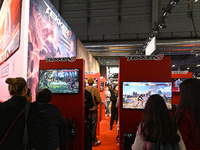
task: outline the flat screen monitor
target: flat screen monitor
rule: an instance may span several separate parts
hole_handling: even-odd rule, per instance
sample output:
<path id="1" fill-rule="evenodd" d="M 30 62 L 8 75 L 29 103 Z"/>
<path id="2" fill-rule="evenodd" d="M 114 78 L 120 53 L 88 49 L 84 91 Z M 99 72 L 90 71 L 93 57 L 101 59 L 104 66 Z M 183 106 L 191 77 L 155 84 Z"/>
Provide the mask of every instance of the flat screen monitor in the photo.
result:
<path id="1" fill-rule="evenodd" d="M 48 88 L 53 93 L 79 93 L 79 69 L 50 69 L 46 70 L 39 70 L 39 90 L 46 88 Z"/>
<path id="2" fill-rule="evenodd" d="M 100 81 L 100 91 L 103 91 L 104 89 L 104 82 L 102 81 Z"/>
<path id="3" fill-rule="evenodd" d="M 93 87 L 99 88 L 98 87 L 98 78 L 94 78 L 94 82 Z M 85 78 L 86 87 L 89 86 L 87 79 L 89 78 Z"/>
<path id="4" fill-rule="evenodd" d="M 183 81 L 189 79 L 187 78 L 172 78 L 172 92 L 180 92 L 180 85 Z"/>
<path id="5" fill-rule="evenodd" d="M 158 94 L 164 98 L 162 99 L 164 99 L 168 109 L 171 110 L 172 110 L 172 83 L 170 82 L 123 82 L 123 106 L 122 104 L 123 109 L 144 109 L 145 107 L 145 105 L 149 97 L 154 94 Z"/>

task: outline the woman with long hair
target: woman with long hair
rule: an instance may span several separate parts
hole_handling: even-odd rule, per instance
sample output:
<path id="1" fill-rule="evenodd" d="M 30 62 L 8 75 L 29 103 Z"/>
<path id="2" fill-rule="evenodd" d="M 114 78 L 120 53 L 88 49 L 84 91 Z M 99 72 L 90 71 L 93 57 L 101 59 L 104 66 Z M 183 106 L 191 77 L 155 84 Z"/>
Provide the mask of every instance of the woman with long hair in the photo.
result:
<path id="1" fill-rule="evenodd" d="M 25 111 L 24 113 L 25 106 L 27 102 L 26 95 L 27 97 L 27 84 L 24 78 L 20 77 L 15 77 L 17 78 L 8 78 L 4 81 L 8 84 L 8 88 L 11 98 L 1 104 L 0 111 L 0 141 L 2 141 L 3 137 L 8 133 L 4 141 L 2 143 L 0 146 L 0 150 L 24 150 L 23 143 L 23 138 L 25 122 Z M 27 123 L 28 133 L 28 142 L 27 149 L 32 148 L 37 148 L 37 144 L 36 139 L 39 136 L 42 129 L 40 120 L 39 115 L 38 105 L 35 103 L 31 103 L 28 115 Z M 11 128 L 9 132 L 7 132 L 9 128 L 10 126 Z M 16 120 L 14 124 L 13 123 L 16 118 Z"/>
<path id="2" fill-rule="evenodd" d="M 116 119 L 116 125 L 117 123 L 118 118 L 117 115 L 118 117 L 118 107 L 117 109 L 116 104 L 118 96 L 118 86 L 117 84 L 111 92 L 111 96 L 110 101 L 112 101 L 111 108 L 111 115 L 110 126 L 110 130 L 112 130 L 113 125 L 115 118 L 116 117 L 117 117 Z"/>
<path id="3" fill-rule="evenodd" d="M 200 149 L 200 80 L 194 78 L 183 81 L 180 85 L 180 101 L 177 109 L 175 115 L 175 119 L 178 125 L 178 127 L 180 131 L 184 142 L 186 146 L 187 150 L 195 150 Z"/>
<path id="4" fill-rule="evenodd" d="M 132 146 L 132 150 L 151 150 L 151 148 L 156 144 L 154 143 L 159 143 L 165 146 L 172 145 L 175 149 L 175 146 L 179 146 L 180 150 L 185 150 L 185 146 L 182 140 L 181 134 L 178 130 L 176 123 L 170 115 L 166 105 L 163 98 L 159 95 L 155 94 L 150 96 L 146 104 L 144 112 L 144 116 L 139 126 L 136 136 L 134 144 Z"/>

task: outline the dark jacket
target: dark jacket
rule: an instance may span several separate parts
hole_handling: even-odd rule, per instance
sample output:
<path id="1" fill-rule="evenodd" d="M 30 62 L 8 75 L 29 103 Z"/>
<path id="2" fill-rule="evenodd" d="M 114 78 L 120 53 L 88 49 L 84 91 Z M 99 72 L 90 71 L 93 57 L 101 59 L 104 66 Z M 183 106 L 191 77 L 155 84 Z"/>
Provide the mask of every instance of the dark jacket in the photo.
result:
<path id="1" fill-rule="evenodd" d="M 85 89 L 85 117 L 87 118 L 89 115 L 89 109 L 93 107 L 94 103 L 93 105 L 93 101 L 91 93 Z"/>
<path id="2" fill-rule="evenodd" d="M 1 102 L 0 113 L 0 140 L 1 140 L 14 120 L 22 110 L 24 108 L 27 101 L 25 97 L 21 96 L 13 96 L 8 100 L 2 103 Z M 5 140 L 0 147 L 0 150 L 23 150 L 22 144 L 25 121 L 25 118 L 24 111 L 15 123 L 8 134 Z M 40 135 L 41 131 L 41 124 L 39 116 L 39 112 L 37 103 L 31 103 L 27 122 L 28 128 L 28 135 L 29 143 L 28 147 L 31 148 L 36 148 L 37 146 L 36 138 Z"/>
<path id="3" fill-rule="evenodd" d="M 64 132 L 66 131 L 66 121 L 62 114 L 57 106 L 51 104 L 43 103 L 39 103 L 40 115 L 42 121 L 43 131 L 42 135 L 38 138 L 38 143 L 39 145 L 38 150 L 54 150 L 58 148 L 63 149 L 60 145 L 60 141 L 59 140 L 60 136 L 59 135 Z M 62 138 L 62 140 L 60 139 L 62 142 L 63 140 Z M 64 138 L 66 137 L 62 137 Z"/>
<path id="4" fill-rule="evenodd" d="M 118 96 L 118 92 L 115 92 L 113 89 L 111 92 L 111 96 L 110 101 L 112 101 L 112 105 L 116 105 L 117 100 Z"/>

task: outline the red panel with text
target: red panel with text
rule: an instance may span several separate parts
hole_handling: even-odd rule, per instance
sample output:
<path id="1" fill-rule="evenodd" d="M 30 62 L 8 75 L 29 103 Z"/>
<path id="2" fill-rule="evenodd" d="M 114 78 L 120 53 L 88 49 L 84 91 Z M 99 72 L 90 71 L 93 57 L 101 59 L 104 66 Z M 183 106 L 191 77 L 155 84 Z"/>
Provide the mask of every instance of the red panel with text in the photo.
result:
<path id="1" fill-rule="evenodd" d="M 120 150 L 124 150 L 124 137 L 123 137 L 125 133 L 136 133 L 136 123 L 141 121 L 142 117 L 143 117 L 144 111 L 143 109 L 126 109 L 122 108 L 122 100 L 123 96 L 122 92 L 122 83 L 130 81 L 135 82 L 141 82 L 145 81 L 150 82 L 163 82 L 163 81 L 167 82 L 171 82 L 171 58 L 169 57 L 165 57 L 161 60 L 133 60 L 127 61 L 127 58 L 120 58 L 119 61 L 119 84 L 118 82 L 119 88 L 119 111 L 120 139 Z"/>
<path id="2" fill-rule="evenodd" d="M 173 93 L 172 92 L 173 96 L 172 94 L 173 100 L 173 104 L 174 104 L 178 105 L 180 100 L 180 92 L 178 91 L 178 87 L 180 83 L 184 80 L 190 78 L 192 78 L 192 72 L 187 72 L 185 73 L 173 73 L 171 74 L 172 82 L 173 89 L 172 88 Z M 178 82 L 179 80 L 180 82 Z M 174 89 L 174 92 L 173 90 Z"/>
<path id="3" fill-rule="evenodd" d="M 60 110 L 65 118 L 74 118 L 75 120 L 76 127 L 77 137 L 75 140 L 76 144 L 77 149 L 81 149 L 80 150 L 84 147 L 84 109 L 85 95 L 84 88 L 85 68 L 85 61 L 82 59 L 78 59 L 74 62 L 48 62 L 47 64 L 45 60 L 40 60 L 39 68 L 40 70 L 51 69 L 79 69 L 79 93 L 73 94 L 65 94 L 67 93 L 61 94 L 53 94 L 52 97 L 52 101 L 51 103 L 57 106 Z"/>

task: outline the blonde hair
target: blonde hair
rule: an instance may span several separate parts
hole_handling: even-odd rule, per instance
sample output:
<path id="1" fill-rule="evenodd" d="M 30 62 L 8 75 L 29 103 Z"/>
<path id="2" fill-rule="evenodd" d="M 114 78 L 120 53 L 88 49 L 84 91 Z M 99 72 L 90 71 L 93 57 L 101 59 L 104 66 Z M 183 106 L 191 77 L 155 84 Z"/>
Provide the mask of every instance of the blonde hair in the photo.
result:
<path id="1" fill-rule="evenodd" d="M 20 77 L 15 77 L 17 78 L 7 78 L 5 82 L 10 85 L 8 87 L 8 88 L 10 95 L 21 95 L 23 90 L 23 89 L 27 84 L 24 78 Z"/>

